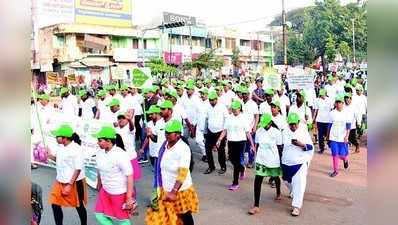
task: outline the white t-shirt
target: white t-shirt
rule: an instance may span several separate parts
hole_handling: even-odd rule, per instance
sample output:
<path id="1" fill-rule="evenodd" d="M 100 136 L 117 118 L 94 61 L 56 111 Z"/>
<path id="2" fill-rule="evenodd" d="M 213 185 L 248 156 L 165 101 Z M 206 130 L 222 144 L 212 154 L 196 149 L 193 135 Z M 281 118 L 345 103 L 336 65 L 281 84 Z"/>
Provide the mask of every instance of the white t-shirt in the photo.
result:
<path id="1" fill-rule="evenodd" d="M 184 123 L 185 119 L 189 118 L 188 117 L 186 112 L 183 106 L 181 105 L 183 104 L 176 103 L 178 104 L 174 105 L 172 115 L 172 119 L 174 119 L 180 121 L 182 122 L 180 123 Z"/>
<path id="2" fill-rule="evenodd" d="M 164 118 L 160 118 L 155 125 L 152 120 L 148 122 L 148 128 L 150 128 L 152 132 L 156 137 L 157 135 L 157 142 L 153 142 L 150 138 L 149 143 L 149 155 L 152 157 L 158 157 L 159 150 L 161 146 L 165 140 L 165 130 L 164 132 L 165 127 L 165 123 L 163 119 Z"/>
<path id="3" fill-rule="evenodd" d="M 132 97 L 131 99 L 133 103 L 133 108 L 136 116 L 137 115 L 141 115 L 143 114 L 143 110 L 142 106 L 144 102 L 144 97 L 141 95 L 137 93 L 135 93 L 135 94 L 130 97 Z"/>
<path id="4" fill-rule="evenodd" d="M 108 123 L 113 125 L 113 123 L 117 122 L 117 118 L 118 114 L 122 111 L 120 110 L 119 110 L 114 113 L 110 110 L 110 107 L 107 107 L 107 108 L 103 113 L 99 112 L 102 114 L 101 117 L 101 121 Z"/>
<path id="5" fill-rule="evenodd" d="M 214 107 L 210 105 L 207 113 L 208 127 L 209 131 L 213 133 L 217 133 L 222 131 L 224 128 L 225 121 L 227 117 L 229 114 L 227 109 L 224 104 L 217 103 Z"/>
<path id="6" fill-rule="evenodd" d="M 282 131 L 286 129 L 288 129 L 288 125 L 287 122 L 286 117 L 280 114 L 279 113 L 276 117 L 272 116 L 272 120 L 277 126 L 280 131 Z"/>
<path id="7" fill-rule="evenodd" d="M 76 169 L 81 171 L 76 181 L 83 179 L 85 177 L 84 166 L 84 157 L 81 146 L 76 143 L 72 141 L 71 143 L 66 146 L 61 145 L 57 145 L 58 147 L 54 153 L 56 157 L 56 170 L 57 174 L 56 176 L 56 180 L 61 183 L 69 183 Z"/>
<path id="8" fill-rule="evenodd" d="M 189 171 L 190 162 L 191 158 L 191 153 L 188 145 L 180 139 L 176 144 L 169 149 L 167 149 L 167 143 L 166 145 L 166 149 L 161 160 L 160 164 L 162 176 L 162 184 L 165 191 L 170 192 L 173 188 L 177 178 L 178 174 L 178 168 L 184 168 L 188 169 L 187 175 L 179 190 L 180 191 L 184 191 L 192 186 L 192 180 L 191 175 Z"/>
<path id="9" fill-rule="evenodd" d="M 202 101 L 195 95 L 190 96 L 192 97 L 187 97 L 184 102 L 184 108 L 186 112 L 188 118 L 190 122 L 194 125 L 196 125 L 198 120 L 198 113 L 200 101 Z"/>
<path id="10" fill-rule="evenodd" d="M 358 110 L 360 114 L 365 115 L 367 111 L 367 97 L 365 95 L 361 94 L 362 95 L 356 95 L 358 96 L 352 99 L 353 103 L 351 104 L 355 104 L 354 103 L 358 106 Z"/>
<path id="11" fill-rule="evenodd" d="M 129 110 L 133 110 L 135 106 L 134 105 L 134 101 L 133 97 L 129 94 L 128 93 L 125 97 L 121 96 L 120 107 L 120 109 L 124 112 L 128 111 Z"/>
<path id="12" fill-rule="evenodd" d="M 68 97 L 64 98 L 62 98 L 61 103 L 61 110 L 64 115 L 71 116 L 78 116 L 78 108 L 79 110 L 77 99 L 75 95 L 69 94 Z"/>
<path id="13" fill-rule="evenodd" d="M 327 97 L 324 98 L 326 99 L 318 98 L 317 98 L 313 109 L 318 110 L 318 111 L 316 119 L 316 122 L 325 123 L 330 123 L 330 113 L 333 107 L 333 101 L 331 101 L 331 99 Z"/>
<path id="14" fill-rule="evenodd" d="M 267 103 L 269 102 L 266 101 L 262 102 L 259 106 L 259 112 L 261 115 L 267 113 L 271 114 L 271 106 Z"/>
<path id="15" fill-rule="evenodd" d="M 285 130 L 283 133 L 283 141 L 284 147 L 282 155 L 282 164 L 290 166 L 301 164 L 311 161 L 312 157 L 314 153 L 314 149 L 305 151 L 300 147 L 296 146 L 292 144 L 292 139 L 295 139 L 307 145 L 311 145 L 313 149 L 313 145 L 310 134 L 308 132 L 307 127 L 300 124 L 297 130 L 294 132 L 291 131 L 290 128 Z"/>
<path id="16" fill-rule="evenodd" d="M 128 155 L 130 160 L 138 158 L 137 157 L 135 141 L 135 130 L 131 131 L 130 131 L 129 127 L 129 123 L 122 128 L 118 127 L 116 129 L 117 133 L 121 136 L 124 144 L 125 149 Z"/>
<path id="17" fill-rule="evenodd" d="M 327 93 L 328 94 L 326 95 L 332 99 L 334 99 L 337 93 L 337 88 L 335 84 L 332 85 L 328 84 L 326 86 L 325 84 L 325 89 Z"/>
<path id="18" fill-rule="evenodd" d="M 236 116 L 232 114 L 231 114 L 226 117 L 224 128 L 227 132 L 227 140 L 230 141 L 246 141 L 247 139 L 246 133 L 252 131 L 250 126 L 247 122 L 243 122 L 248 120 L 247 119 L 245 115 L 241 113 L 240 113 Z"/>
<path id="19" fill-rule="evenodd" d="M 303 104 L 302 106 L 298 107 L 297 104 L 294 104 L 290 107 L 289 112 L 289 113 L 293 113 L 293 112 L 298 114 L 300 118 L 300 123 L 304 124 L 306 127 L 307 123 L 312 123 L 312 114 L 311 109 Z M 308 119 L 308 120 L 305 119 L 305 115 L 307 115 Z"/>
<path id="20" fill-rule="evenodd" d="M 243 114 L 246 114 L 247 119 L 248 117 L 248 122 L 251 128 L 254 126 L 255 120 L 255 115 L 258 115 L 259 113 L 258 106 L 253 100 L 249 99 L 247 102 L 242 105 L 242 110 Z"/>
<path id="21" fill-rule="evenodd" d="M 114 147 L 106 153 L 105 150 L 98 151 L 96 156 L 97 168 L 100 174 L 102 185 L 105 191 L 113 195 L 117 195 L 122 194 L 127 192 L 127 176 L 133 175 L 133 169 L 131 163 L 127 154 L 124 150 L 116 146 L 112 146 Z"/>
<path id="22" fill-rule="evenodd" d="M 284 94 L 281 96 L 279 96 L 279 99 L 281 107 L 281 111 L 283 116 L 287 117 L 287 107 L 291 105 L 290 102 L 289 98 L 285 95 Z"/>
<path id="23" fill-rule="evenodd" d="M 233 99 L 237 98 L 236 94 L 231 90 L 226 91 L 228 92 L 223 92 L 218 101 L 223 104 L 227 107 L 229 108 L 229 106 L 230 106 Z"/>
<path id="24" fill-rule="evenodd" d="M 259 128 L 256 132 L 255 139 L 255 143 L 259 144 L 256 156 L 256 162 L 269 168 L 276 168 L 280 167 L 280 159 L 278 151 L 277 145 L 282 145 L 282 135 L 280 131 L 272 126 L 268 131 L 263 128 Z"/>
<path id="25" fill-rule="evenodd" d="M 344 92 L 344 87 L 346 83 L 344 80 L 337 80 L 336 83 L 336 92 L 337 96 L 339 94 L 343 94 Z"/>
<path id="26" fill-rule="evenodd" d="M 208 111 L 211 106 L 208 100 L 205 100 L 207 101 L 200 100 L 198 104 L 197 119 L 197 129 L 198 129 L 203 132 L 205 131 L 206 127 L 206 119 L 208 112 Z"/>
<path id="27" fill-rule="evenodd" d="M 329 139 L 329 140 L 339 142 L 344 142 L 344 138 L 346 134 L 347 131 L 346 126 L 347 123 L 352 123 L 351 118 L 349 114 L 343 109 L 342 111 L 334 110 L 331 113 L 331 121 L 332 125 L 330 130 Z"/>
<path id="28" fill-rule="evenodd" d="M 90 119 L 94 118 L 93 107 L 95 107 L 95 103 L 94 99 L 90 98 L 89 98 L 85 100 L 87 101 L 80 101 L 80 108 L 82 109 L 82 113 L 81 117 L 84 118 L 90 118 Z"/>

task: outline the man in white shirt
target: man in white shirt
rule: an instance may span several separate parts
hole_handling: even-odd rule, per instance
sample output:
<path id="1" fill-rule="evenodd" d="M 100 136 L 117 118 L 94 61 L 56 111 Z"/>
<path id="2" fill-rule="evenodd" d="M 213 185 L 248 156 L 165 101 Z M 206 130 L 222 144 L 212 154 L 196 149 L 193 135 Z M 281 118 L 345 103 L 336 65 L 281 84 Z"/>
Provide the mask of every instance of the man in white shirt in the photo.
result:
<path id="1" fill-rule="evenodd" d="M 197 110 L 198 110 L 196 114 L 197 116 L 197 120 L 196 131 L 195 140 L 199 147 L 201 151 L 202 155 L 202 161 L 207 162 L 205 144 L 205 138 L 204 136 L 207 131 L 206 123 L 206 119 L 207 111 L 209 110 L 210 104 L 208 100 L 208 93 L 207 88 L 203 88 L 199 91 L 201 95 L 201 99 L 198 101 Z"/>
<path id="2" fill-rule="evenodd" d="M 49 104 L 49 95 L 45 94 L 42 94 L 37 97 L 38 101 L 36 107 L 34 104 L 33 106 L 31 114 L 32 119 L 31 124 L 33 130 L 32 139 L 33 142 L 37 142 L 37 141 L 41 140 L 41 134 L 40 127 L 44 133 L 48 132 L 52 129 L 51 124 L 56 112 L 55 111 L 54 107 Z M 40 124 L 39 122 L 40 119 Z"/>
<path id="3" fill-rule="evenodd" d="M 305 92 L 302 90 L 296 93 L 297 96 L 296 103 L 291 106 L 289 112 L 289 113 L 293 113 L 293 112 L 298 114 L 300 118 L 300 124 L 309 128 L 312 128 L 312 121 L 313 121 L 311 109 L 306 105 L 306 101 Z"/>
<path id="4" fill-rule="evenodd" d="M 356 90 L 357 96 L 356 96 L 354 104 L 356 104 L 358 107 L 359 112 L 361 116 L 360 119 L 360 121 L 358 121 L 358 126 L 357 128 L 359 140 L 362 135 L 365 127 L 367 114 L 367 98 L 363 93 L 364 89 L 363 89 L 362 85 L 358 84 L 356 87 Z M 354 95 L 353 97 L 353 102 L 354 100 Z"/>
<path id="5" fill-rule="evenodd" d="M 325 138 L 327 135 L 328 126 L 331 121 L 330 117 L 330 113 L 333 107 L 333 101 L 326 97 L 326 90 L 324 89 L 320 89 L 319 94 L 319 98 L 316 99 L 315 106 L 314 105 L 315 113 L 314 119 L 316 122 L 318 133 L 319 149 L 319 153 L 323 153 L 325 149 Z"/>
<path id="6" fill-rule="evenodd" d="M 186 88 L 187 98 L 186 96 L 184 103 L 183 101 L 183 106 L 186 112 L 188 118 L 192 125 L 194 130 L 193 131 L 191 135 L 191 137 L 195 137 L 195 133 L 198 120 L 198 114 L 200 101 L 201 101 L 199 97 L 196 95 L 194 93 L 195 86 L 191 83 L 192 84 L 188 84 L 185 88 Z"/>
<path id="7" fill-rule="evenodd" d="M 86 90 L 80 90 L 79 93 L 80 100 L 79 103 L 79 109 L 81 110 L 81 114 L 79 113 L 82 118 L 91 119 L 95 118 L 94 117 L 94 111 L 95 103 L 93 99 L 88 97 L 88 94 Z"/>
<path id="8" fill-rule="evenodd" d="M 325 84 L 326 93 L 327 91 L 327 96 L 332 99 L 334 99 L 337 93 L 337 87 L 335 83 L 334 78 L 332 76 L 328 76 L 328 82 L 329 82 L 326 86 Z"/>
<path id="9" fill-rule="evenodd" d="M 121 95 L 116 92 L 116 86 L 112 84 L 108 86 L 107 89 L 109 93 L 109 94 L 106 98 L 106 104 L 107 104 L 115 98 L 116 98 L 120 101 L 121 99 Z"/>
<path id="10" fill-rule="evenodd" d="M 251 129 L 252 140 L 253 139 L 254 141 L 254 136 L 257 129 L 257 127 L 259 119 L 259 112 L 257 104 L 251 99 L 249 98 L 250 92 L 248 88 L 246 87 L 242 87 L 241 86 L 240 91 L 242 94 L 242 98 L 243 102 L 242 109 L 243 114 L 247 117 L 248 121 L 247 121 Z M 250 149 L 250 145 L 248 141 L 247 142 L 245 146 L 245 152 L 248 153 L 249 157 L 248 163 L 247 167 L 252 169 L 254 160 L 254 154 Z"/>
<path id="11" fill-rule="evenodd" d="M 264 102 L 260 104 L 259 109 L 259 113 L 262 115 L 266 113 L 272 114 L 271 113 L 271 106 L 270 106 L 273 100 L 274 92 L 272 89 L 266 89 L 265 94 L 265 100 Z"/>
<path id="12" fill-rule="evenodd" d="M 99 120 L 102 120 L 108 109 L 105 98 L 106 98 L 106 94 L 107 94 L 105 90 L 99 90 L 97 94 L 97 101 L 96 103 L 97 109 L 96 113 L 95 118 Z"/>
<path id="13" fill-rule="evenodd" d="M 210 106 L 208 110 L 206 115 L 207 127 L 207 133 L 205 137 L 205 144 L 207 160 L 209 167 L 204 174 L 211 174 L 215 169 L 213 154 L 213 149 L 217 142 L 221 134 L 224 129 L 225 120 L 228 115 L 228 111 L 224 104 L 218 102 L 218 96 L 215 91 L 211 91 L 208 95 Z M 220 144 L 219 148 L 217 149 L 218 155 L 218 161 L 221 168 L 218 172 L 220 174 L 224 174 L 226 171 L 226 160 L 225 149 L 226 141 L 227 140 L 223 139 Z"/>
<path id="14" fill-rule="evenodd" d="M 351 144 L 355 146 L 355 153 L 359 153 L 359 144 L 357 138 L 357 127 L 358 121 L 360 121 L 362 116 L 359 112 L 357 105 L 354 105 L 352 101 L 352 94 L 347 92 L 344 96 L 345 106 L 344 105 L 344 110 L 347 114 L 349 118 L 349 120 L 351 124 L 350 131 L 348 139 Z"/>
<path id="15" fill-rule="evenodd" d="M 113 125 L 115 127 L 117 127 L 118 126 L 117 117 L 120 112 L 121 112 L 120 107 L 120 100 L 116 98 L 113 98 L 107 105 L 108 108 L 109 106 L 109 109 L 105 114 L 103 119 L 101 120 L 103 121 Z"/>
<path id="16" fill-rule="evenodd" d="M 142 131 L 143 119 L 142 121 L 143 109 L 144 97 L 138 93 L 136 88 L 129 88 L 129 90 L 131 97 L 132 104 L 134 112 L 134 122 L 136 133 L 136 140 L 140 140 L 142 136 Z"/>
<path id="17" fill-rule="evenodd" d="M 61 111 L 64 115 L 65 116 L 69 118 L 73 118 L 78 116 L 78 109 L 79 111 L 78 102 L 76 96 L 72 95 L 69 90 L 68 88 L 62 87 L 60 93 L 62 98 L 61 103 Z"/>
<path id="18" fill-rule="evenodd" d="M 279 97 L 279 101 L 281 105 L 281 111 L 283 116 L 287 118 L 287 115 L 289 111 L 290 105 L 291 105 L 289 97 L 285 95 L 284 90 L 284 85 L 282 85 L 281 88 L 281 90 L 278 90 L 277 93 Z"/>
<path id="19" fill-rule="evenodd" d="M 236 94 L 231 90 L 231 83 L 229 81 L 225 81 L 223 82 L 224 88 L 224 92 L 220 97 L 219 99 L 220 103 L 224 104 L 228 109 L 231 104 L 232 100 L 237 98 Z"/>

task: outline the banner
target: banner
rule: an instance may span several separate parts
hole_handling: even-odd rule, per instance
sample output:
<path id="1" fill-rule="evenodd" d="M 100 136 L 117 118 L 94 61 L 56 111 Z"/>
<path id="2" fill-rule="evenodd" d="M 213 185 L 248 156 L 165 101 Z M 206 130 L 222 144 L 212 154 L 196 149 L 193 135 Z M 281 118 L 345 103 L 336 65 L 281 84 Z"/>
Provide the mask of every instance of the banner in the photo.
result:
<path id="1" fill-rule="evenodd" d="M 47 146 L 54 155 L 59 147 L 54 137 L 50 135 L 50 131 L 55 129 L 65 123 L 69 124 L 79 136 L 82 142 L 81 145 L 85 160 L 85 170 L 86 180 L 89 186 L 96 188 L 97 182 L 96 161 L 95 157 L 99 149 L 96 138 L 92 137 L 92 134 L 97 133 L 102 126 L 110 124 L 94 119 L 83 119 L 79 117 L 74 117 L 66 116 L 61 113 L 55 113 L 52 118 L 44 124 L 47 130 L 43 131 L 44 138 L 40 138 L 40 131 L 35 131 L 34 135 L 31 137 L 32 143 L 34 161 L 39 164 L 50 167 L 55 168 L 55 162 L 47 158 L 45 147 Z"/>
<path id="2" fill-rule="evenodd" d="M 274 90 L 281 90 L 281 82 L 282 84 L 281 75 L 279 74 L 269 74 L 264 76 L 264 86 L 268 88 L 272 88 Z"/>
<path id="3" fill-rule="evenodd" d="M 314 75 L 312 74 L 292 74 L 288 73 L 287 79 L 290 91 L 291 90 L 297 89 L 295 90 L 302 89 L 314 89 Z"/>
<path id="4" fill-rule="evenodd" d="M 75 0 L 75 23 L 94 24 L 99 25 L 103 25 L 121 27 L 132 27 L 132 0 Z"/>
<path id="5" fill-rule="evenodd" d="M 134 68 L 132 72 L 132 86 L 136 88 L 148 88 L 152 86 L 152 79 L 151 72 L 150 68 L 146 67 L 144 68 Z"/>

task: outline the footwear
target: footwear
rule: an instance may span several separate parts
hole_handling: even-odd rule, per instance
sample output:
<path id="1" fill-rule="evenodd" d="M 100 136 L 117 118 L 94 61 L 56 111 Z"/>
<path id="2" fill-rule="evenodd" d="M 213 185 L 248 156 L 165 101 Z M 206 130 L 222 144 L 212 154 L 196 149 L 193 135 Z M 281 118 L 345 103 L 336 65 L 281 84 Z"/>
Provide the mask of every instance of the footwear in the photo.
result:
<path id="1" fill-rule="evenodd" d="M 144 163 L 148 163 L 150 161 L 147 159 L 141 159 L 137 162 L 140 164 Z"/>
<path id="2" fill-rule="evenodd" d="M 39 166 L 33 163 L 31 165 L 31 169 L 37 169 L 38 167 Z"/>
<path id="3" fill-rule="evenodd" d="M 207 162 L 207 158 L 206 155 L 203 155 L 201 159 L 203 162 Z"/>
<path id="4" fill-rule="evenodd" d="M 348 160 L 344 160 L 343 162 L 344 164 L 344 168 L 347 169 L 348 169 L 349 165 L 349 164 Z"/>
<path id="5" fill-rule="evenodd" d="M 329 174 L 330 177 L 334 177 L 338 175 L 338 172 L 336 171 L 333 172 Z"/>
<path id="6" fill-rule="evenodd" d="M 212 173 L 215 169 L 208 168 L 204 173 L 204 174 L 208 174 Z"/>
<path id="7" fill-rule="evenodd" d="M 239 189 L 239 185 L 232 185 L 234 184 L 228 186 L 228 190 L 235 191 Z"/>
<path id="8" fill-rule="evenodd" d="M 293 216 L 299 216 L 300 214 L 300 209 L 296 207 L 293 207 L 291 214 Z"/>
<path id="9" fill-rule="evenodd" d="M 226 172 L 226 168 L 222 168 L 218 171 L 218 175 L 219 173 L 220 175 L 225 173 Z"/>
<path id="10" fill-rule="evenodd" d="M 360 146 L 356 146 L 355 149 L 355 153 L 359 153 L 360 152 L 359 147 Z"/>
<path id="11" fill-rule="evenodd" d="M 323 154 L 324 152 L 324 150 L 322 150 L 318 151 L 319 154 Z"/>
<path id="12" fill-rule="evenodd" d="M 250 215 L 254 215 L 260 212 L 260 211 L 259 207 L 254 207 L 250 209 L 249 208 L 248 214 Z"/>
<path id="13" fill-rule="evenodd" d="M 246 176 L 245 171 L 244 169 L 243 173 L 242 171 L 239 178 L 240 180 L 244 180 L 246 178 L 245 174 Z"/>

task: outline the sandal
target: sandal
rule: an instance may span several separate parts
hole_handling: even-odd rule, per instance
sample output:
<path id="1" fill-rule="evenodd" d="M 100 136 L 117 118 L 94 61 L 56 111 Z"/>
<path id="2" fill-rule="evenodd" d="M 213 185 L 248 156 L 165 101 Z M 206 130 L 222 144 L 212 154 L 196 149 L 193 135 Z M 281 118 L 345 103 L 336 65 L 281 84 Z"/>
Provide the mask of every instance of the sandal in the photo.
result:
<path id="1" fill-rule="evenodd" d="M 277 196 L 273 199 L 276 201 L 281 201 L 282 199 L 281 195 Z"/>
<path id="2" fill-rule="evenodd" d="M 254 215 L 260 212 L 260 211 L 259 207 L 255 207 L 251 208 L 248 212 L 249 215 Z"/>

